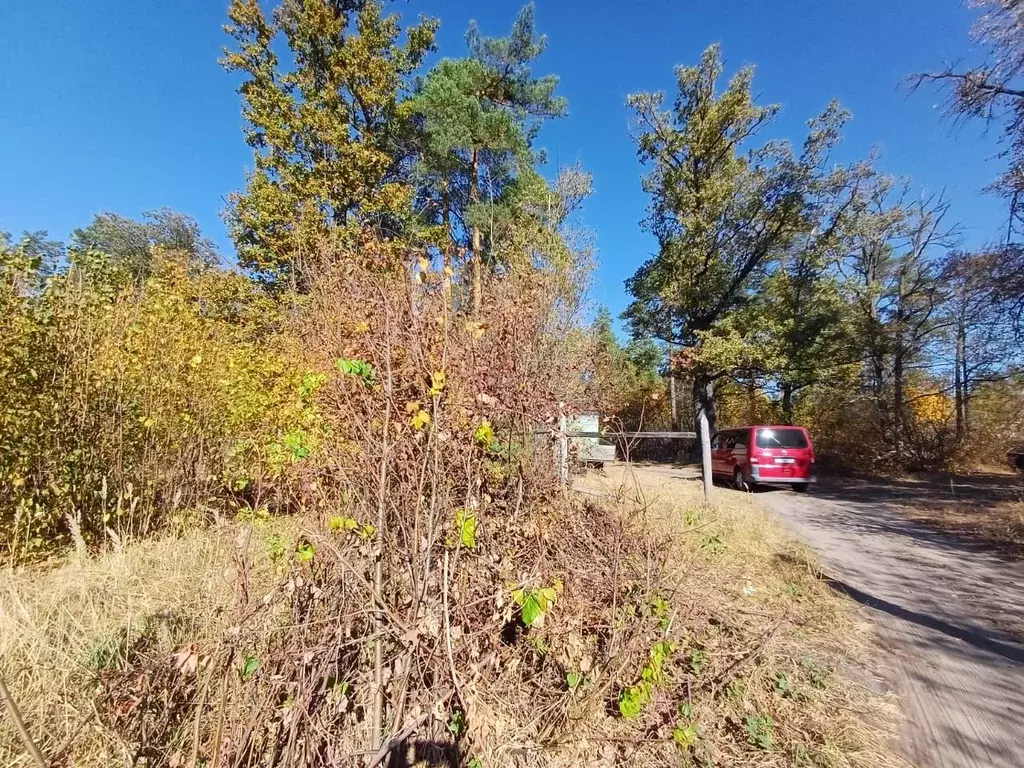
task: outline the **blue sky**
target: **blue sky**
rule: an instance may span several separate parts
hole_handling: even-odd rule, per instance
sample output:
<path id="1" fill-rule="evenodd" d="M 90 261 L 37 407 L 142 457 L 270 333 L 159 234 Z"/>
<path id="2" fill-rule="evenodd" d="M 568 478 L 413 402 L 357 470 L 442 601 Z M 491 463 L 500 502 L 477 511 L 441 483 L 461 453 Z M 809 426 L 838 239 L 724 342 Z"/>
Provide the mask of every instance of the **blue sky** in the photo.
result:
<path id="1" fill-rule="evenodd" d="M 707 44 L 720 41 L 729 71 L 749 62 L 757 65 L 756 88 L 764 100 L 782 104 L 784 110 L 769 134 L 801 140 L 806 122 L 836 96 L 854 114 L 839 159 L 852 161 L 879 147 L 883 171 L 909 176 L 918 189 L 947 190 L 969 246 L 997 238 L 1005 217 L 1001 202 L 981 190 L 999 171 L 997 131 L 974 123 L 959 127 L 941 118 L 941 95 L 928 88 L 913 94 L 898 86 L 905 75 L 976 57 L 967 38 L 972 15 L 959 0 L 861 0 L 857 3 L 817 0 L 537 0 L 538 25 L 550 41 L 537 73 L 558 73 L 571 115 L 546 127 L 540 139 L 553 162 L 580 162 L 594 174 L 595 194 L 585 207 L 584 222 L 595 231 L 599 263 L 593 296 L 617 313 L 628 303 L 622 283 L 652 251 L 652 240 L 638 228 L 647 201 L 640 188 L 641 170 L 628 134 L 627 94 L 641 90 L 672 90 L 674 65 L 695 63 Z M 233 253 L 219 216 L 226 194 L 241 187 L 251 157 L 242 140 L 236 81 L 218 67 L 227 0 L 2 0 L 0 18 L 0 231 L 44 230 L 61 239 L 105 209 L 130 216 L 164 205 L 194 215 L 228 255 Z M 438 56 L 462 56 L 464 30 L 476 18 L 485 34 L 506 34 L 521 3 L 501 0 L 401 0 L 393 6 L 409 19 L 421 12 L 441 18 Z"/>

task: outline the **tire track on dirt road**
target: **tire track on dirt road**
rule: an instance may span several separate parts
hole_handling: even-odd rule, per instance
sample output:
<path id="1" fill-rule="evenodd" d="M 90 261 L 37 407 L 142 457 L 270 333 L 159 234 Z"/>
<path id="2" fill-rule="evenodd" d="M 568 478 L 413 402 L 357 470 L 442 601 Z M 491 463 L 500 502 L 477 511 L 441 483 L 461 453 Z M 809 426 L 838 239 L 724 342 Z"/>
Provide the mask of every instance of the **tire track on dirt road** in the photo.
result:
<path id="1" fill-rule="evenodd" d="M 891 505 L 842 487 L 824 487 L 804 496 L 784 491 L 759 492 L 755 497 L 823 556 L 832 585 L 866 607 L 862 611 L 877 625 L 879 638 L 888 653 L 888 680 L 901 697 L 907 719 L 902 743 L 907 756 L 922 768 L 1021 768 L 1024 764 L 1024 564 L 1006 561 L 912 521 Z"/>

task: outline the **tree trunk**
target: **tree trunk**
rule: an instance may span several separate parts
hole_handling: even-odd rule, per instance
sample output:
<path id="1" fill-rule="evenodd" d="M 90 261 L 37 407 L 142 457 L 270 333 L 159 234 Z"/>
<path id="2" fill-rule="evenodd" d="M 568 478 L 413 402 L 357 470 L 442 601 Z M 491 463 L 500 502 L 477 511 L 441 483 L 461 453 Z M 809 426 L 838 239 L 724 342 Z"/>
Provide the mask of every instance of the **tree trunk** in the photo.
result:
<path id="1" fill-rule="evenodd" d="M 963 420 L 964 434 L 965 438 L 969 438 L 971 430 L 971 419 L 970 412 L 972 397 L 966 372 L 966 369 L 963 374 L 963 385 L 964 389 L 963 398 Z M 966 363 L 964 367 L 966 368 Z"/>
<path id="2" fill-rule="evenodd" d="M 479 314 L 482 304 L 482 234 L 480 228 L 474 224 L 472 228 L 472 305 L 474 314 Z M 472 153 L 471 164 L 470 193 L 470 204 L 475 207 L 479 202 L 480 193 L 479 186 L 479 165 L 478 152 L 474 149 Z"/>
<path id="3" fill-rule="evenodd" d="M 963 378 L 965 349 L 963 329 L 962 325 L 958 322 L 956 333 L 954 382 L 955 402 L 956 434 L 956 439 L 959 444 L 964 440 L 966 433 L 965 402 L 965 383 Z"/>
<path id="4" fill-rule="evenodd" d="M 451 239 L 451 206 L 449 192 L 446 184 L 442 194 L 443 218 L 443 223 L 449 239 L 443 250 L 443 271 L 442 280 L 444 303 L 446 309 L 451 310 L 451 290 L 453 269 L 452 262 L 452 255 L 453 243 Z"/>
<path id="5" fill-rule="evenodd" d="M 904 304 L 906 298 L 902 271 L 897 283 L 896 296 L 896 309 L 893 323 L 895 330 L 893 360 L 893 401 L 892 424 L 892 436 L 898 464 L 902 464 L 903 456 L 904 406 L 904 365 L 906 353 L 906 347 L 904 339 L 905 323 Z"/>
<path id="6" fill-rule="evenodd" d="M 889 417 L 886 391 L 885 368 L 884 355 L 874 346 L 870 352 L 870 387 L 876 415 L 876 427 L 878 431 L 877 438 L 883 446 L 888 437 L 889 431 Z"/>
<path id="7" fill-rule="evenodd" d="M 902 463 L 903 455 L 903 436 L 904 426 L 903 422 L 904 392 L 904 351 L 898 347 L 893 359 L 893 396 L 892 435 L 897 461 Z"/>
<path id="8" fill-rule="evenodd" d="M 714 381 L 705 375 L 695 374 L 693 381 L 693 391 L 694 419 L 696 430 L 698 434 L 698 446 L 706 437 L 709 441 L 717 430 L 717 422 L 714 399 Z"/>
<path id="9" fill-rule="evenodd" d="M 670 403 L 671 425 L 671 430 L 675 432 L 679 430 L 677 397 L 676 378 L 673 374 L 669 374 L 669 393 Z"/>
<path id="10" fill-rule="evenodd" d="M 970 406 L 972 397 L 970 380 L 968 372 L 968 353 L 966 333 L 966 328 L 963 330 L 961 368 L 962 400 L 964 438 L 967 438 L 970 434 L 971 425 L 970 412 Z"/>
<path id="11" fill-rule="evenodd" d="M 787 381 L 781 384 L 782 402 L 782 415 L 783 423 L 790 426 L 793 422 L 793 385 Z"/>

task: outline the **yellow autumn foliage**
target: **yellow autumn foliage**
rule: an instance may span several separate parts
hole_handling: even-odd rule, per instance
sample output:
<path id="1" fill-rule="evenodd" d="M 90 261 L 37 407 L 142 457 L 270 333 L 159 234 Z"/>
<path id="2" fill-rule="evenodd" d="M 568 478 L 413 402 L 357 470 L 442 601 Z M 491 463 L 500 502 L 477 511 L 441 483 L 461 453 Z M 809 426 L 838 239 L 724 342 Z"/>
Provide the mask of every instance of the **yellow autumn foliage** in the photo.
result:
<path id="1" fill-rule="evenodd" d="M 954 411 L 954 405 L 950 397 L 941 393 L 925 393 L 910 389 L 907 394 L 908 402 L 916 419 L 920 422 L 932 424 L 942 423 L 952 418 Z"/>
<path id="2" fill-rule="evenodd" d="M 106 528 L 122 535 L 152 531 L 174 516 L 195 516 L 238 494 L 267 497 L 281 491 L 292 468 L 315 452 L 323 430 L 312 398 L 323 377 L 303 366 L 276 303 L 243 275 L 215 268 L 199 269 L 174 253 L 155 253 L 153 274 L 142 283 L 119 273 L 101 254 L 74 254 L 71 269 L 46 281 L 36 293 L 16 289 L 31 274 L 10 250 L 2 258 L 0 310 L 16 321 L 0 336 L 0 369 L 7 389 L 0 403 L 0 548 L 15 557 L 46 550 L 80 534 L 85 540 L 103 536 Z"/>

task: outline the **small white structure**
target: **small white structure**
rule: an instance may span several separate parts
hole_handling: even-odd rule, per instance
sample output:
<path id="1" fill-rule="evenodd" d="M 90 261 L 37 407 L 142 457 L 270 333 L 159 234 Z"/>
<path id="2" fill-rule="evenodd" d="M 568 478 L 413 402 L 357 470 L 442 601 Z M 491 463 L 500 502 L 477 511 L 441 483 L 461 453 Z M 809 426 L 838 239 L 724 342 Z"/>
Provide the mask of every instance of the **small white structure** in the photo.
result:
<path id="1" fill-rule="evenodd" d="M 607 462 L 616 461 L 616 447 L 613 443 L 599 436 L 601 431 L 599 414 L 589 413 L 567 418 L 565 430 L 568 434 L 569 450 L 581 464 L 601 467 Z"/>

